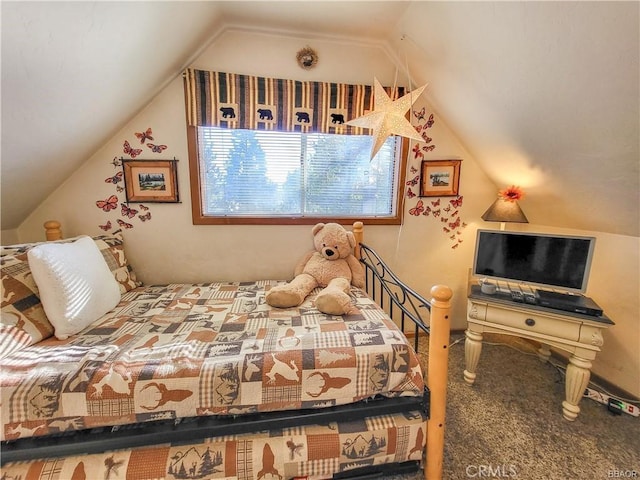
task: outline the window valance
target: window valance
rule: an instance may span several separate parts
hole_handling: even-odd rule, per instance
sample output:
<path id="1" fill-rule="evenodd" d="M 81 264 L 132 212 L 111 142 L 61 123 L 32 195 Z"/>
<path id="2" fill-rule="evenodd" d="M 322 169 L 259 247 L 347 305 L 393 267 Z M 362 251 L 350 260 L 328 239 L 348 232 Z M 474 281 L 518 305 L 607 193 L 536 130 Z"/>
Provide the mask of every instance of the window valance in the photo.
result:
<path id="1" fill-rule="evenodd" d="M 344 124 L 348 121 L 374 109 L 373 87 L 369 85 L 359 85 L 266 78 L 238 74 L 187 69 L 185 73 L 185 83 L 187 118 L 188 124 L 192 126 L 209 126 L 258 130 L 297 131 L 342 134 L 367 134 L 369 130 Z M 404 87 L 399 87 L 394 90 L 389 88 L 385 89 L 393 100 L 405 94 Z"/>

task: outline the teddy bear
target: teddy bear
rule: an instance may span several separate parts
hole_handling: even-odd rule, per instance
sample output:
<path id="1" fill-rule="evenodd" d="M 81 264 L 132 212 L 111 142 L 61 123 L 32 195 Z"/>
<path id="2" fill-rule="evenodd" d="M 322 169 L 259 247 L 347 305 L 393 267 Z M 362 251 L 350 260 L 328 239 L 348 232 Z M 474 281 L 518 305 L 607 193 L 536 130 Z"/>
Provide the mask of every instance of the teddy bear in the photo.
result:
<path id="1" fill-rule="evenodd" d="M 363 288 L 365 281 L 364 267 L 353 254 L 356 241 L 352 232 L 348 231 L 336 223 L 319 223 L 312 227 L 313 239 L 315 250 L 308 252 L 299 262 L 295 268 L 294 273 L 295 277 L 291 282 L 271 288 L 266 295 L 266 302 L 273 307 L 286 308 L 300 305 L 315 287 L 324 287 L 315 298 L 315 306 L 321 312 L 332 315 L 341 315 L 351 313 L 354 309 L 349 295 L 351 286 Z"/>

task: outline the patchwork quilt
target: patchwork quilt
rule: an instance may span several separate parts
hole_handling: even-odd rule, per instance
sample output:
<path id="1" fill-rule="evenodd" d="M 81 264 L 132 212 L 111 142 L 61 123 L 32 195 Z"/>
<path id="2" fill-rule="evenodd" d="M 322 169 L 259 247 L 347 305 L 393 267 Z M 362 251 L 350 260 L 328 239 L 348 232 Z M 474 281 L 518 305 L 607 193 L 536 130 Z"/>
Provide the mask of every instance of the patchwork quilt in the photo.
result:
<path id="1" fill-rule="evenodd" d="M 188 445 L 162 445 L 123 451 L 14 463 L 3 466 L 3 480 L 117 479 L 140 480 L 163 479 L 171 480 L 194 479 L 265 480 L 302 479 L 315 480 L 331 478 L 334 473 L 381 464 L 422 460 L 426 436 L 423 412 L 410 411 L 402 414 L 376 416 L 349 422 L 334 422 L 324 425 L 312 425 L 254 434 L 220 437 Z"/>
<path id="2" fill-rule="evenodd" d="M 253 283 L 218 283 L 137 287 L 123 294 L 118 306 L 80 334 L 61 341 L 51 337 L 13 351 L 0 360 L 1 416 L 2 420 L 1 439 L 6 440 L 96 427 L 209 415 L 235 415 L 256 412 L 324 407 L 351 403 L 373 396 L 422 396 L 424 387 L 418 359 L 402 333 L 381 309 L 361 290 L 353 289 L 352 296 L 357 313 L 344 316 L 324 315 L 313 307 L 314 291 L 301 306 L 290 309 L 274 309 L 265 303 L 264 295 L 278 281 L 260 281 Z M 185 474 L 178 478 L 200 478 L 187 473 L 201 463 L 226 462 L 227 446 L 222 457 L 202 446 L 184 466 Z M 268 456 L 266 439 L 250 446 L 254 458 Z M 162 450 L 167 467 L 180 454 L 172 450 Z M 284 436 L 294 444 L 299 443 L 292 432 Z M 416 440 L 418 432 L 414 429 L 408 444 Z M 201 459 L 207 450 L 212 459 Z M 344 445 L 346 439 L 341 437 L 336 445 Z M 285 464 L 277 464 L 281 475 Z"/>

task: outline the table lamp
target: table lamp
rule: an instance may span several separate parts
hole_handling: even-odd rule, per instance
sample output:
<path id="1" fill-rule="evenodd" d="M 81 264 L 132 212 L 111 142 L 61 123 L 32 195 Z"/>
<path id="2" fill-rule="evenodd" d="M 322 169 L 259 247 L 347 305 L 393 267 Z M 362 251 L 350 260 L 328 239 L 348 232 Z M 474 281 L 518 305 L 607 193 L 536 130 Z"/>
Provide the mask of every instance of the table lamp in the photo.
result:
<path id="1" fill-rule="evenodd" d="M 528 223 L 528 220 L 517 201 L 525 195 L 519 187 L 512 186 L 499 192 L 499 197 L 484 213 L 481 218 L 486 221 L 501 222 L 500 230 L 505 230 L 505 223 Z"/>

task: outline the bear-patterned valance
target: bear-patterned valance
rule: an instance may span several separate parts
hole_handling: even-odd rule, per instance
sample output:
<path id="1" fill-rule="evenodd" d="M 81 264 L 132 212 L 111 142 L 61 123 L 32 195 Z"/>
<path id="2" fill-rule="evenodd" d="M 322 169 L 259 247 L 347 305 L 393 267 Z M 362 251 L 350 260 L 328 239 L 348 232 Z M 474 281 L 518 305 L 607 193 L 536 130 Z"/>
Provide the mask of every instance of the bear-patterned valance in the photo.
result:
<path id="1" fill-rule="evenodd" d="M 258 130 L 296 131 L 341 134 L 369 134 L 368 130 L 344 124 L 350 120 L 361 116 L 374 108 L 373 89 L 372 85 L 358 85 L 268 78 L 228 73 L 186 69 L 185 76 L 186 108 L 188 124 L 192 126 L 209 126 Z M 392 99 L 400 98 L 405 92 L 404 86 L 393 89 L 385 88 Z"/>

